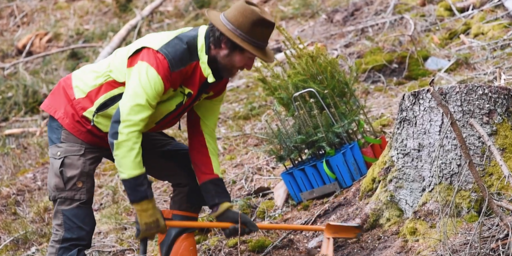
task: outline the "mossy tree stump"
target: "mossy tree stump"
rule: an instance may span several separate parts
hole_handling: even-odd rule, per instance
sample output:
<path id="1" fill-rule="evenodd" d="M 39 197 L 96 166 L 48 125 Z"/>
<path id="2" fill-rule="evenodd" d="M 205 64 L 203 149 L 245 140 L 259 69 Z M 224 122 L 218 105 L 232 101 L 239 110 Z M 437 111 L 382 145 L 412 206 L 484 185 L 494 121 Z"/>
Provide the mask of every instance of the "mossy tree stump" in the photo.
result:
<path id="1" fill-rule="evenodd" d="M 390 152 L 391 159 L 394 164 L 394 168 L 387 180 L 387 188 L 394 196 L 394 200 L 404 212 L 404 217 L 411 217 L 416 209 L 424 203 L 424 195 L 442 184 L 455 185 L 462 190 L 471 190 L 474 185 L 474 181 L 468 169 L 467 164 L 462 155 L 459 145 L 447 119 L 439 108 L 427 89 L 422 89 L 405 94 L 401 100 L 395 124 Z M 512 88 L 506 87 L 469 84 L 444 87 L 439 87 L 438 91 L 452 112 L 463 133 L 473 159 L 482 176 L 499 181 L 503 174 L 499 169 L 490 175 L 486 172 L 490 172 L 489 163 L 493 158 L 491 154 L 487 152 L 487 147 L 481 137 L 469 123 L 469 119 L 473 119 L 482 126 L 489 136 L 495 140 L 498 133 L 498 127 L 506 127 L 508 131 L 511 125 L 502 126 L 510 119 L 512 103 Z M 494 188 L 487 188 L 494 191 L 499 184 L 493 184 Z"/>

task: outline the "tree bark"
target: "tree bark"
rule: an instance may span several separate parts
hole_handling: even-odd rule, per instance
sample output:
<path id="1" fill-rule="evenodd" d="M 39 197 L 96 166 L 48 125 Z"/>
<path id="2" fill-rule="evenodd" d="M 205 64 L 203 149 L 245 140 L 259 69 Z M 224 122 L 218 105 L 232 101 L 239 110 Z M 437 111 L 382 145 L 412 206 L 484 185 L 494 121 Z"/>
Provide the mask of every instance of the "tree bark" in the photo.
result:
<path id="1" fill-rule="evenodd" d="M 395 163 L 396 173 L 389 183 L 388 189 L 394 193 L 397 203 L 404 211 L 405 217 L 410 217 L 424 194 L 431 191 L 439 183 L 458 184 L 463 190 L 473 187 L 474 181 L 461 152 L 461 148 L 447 119 L 430 94 L 428 88 L 406 94 L 402 97 L 396 119 L 392 140 L 391 157 Z M 450 109 L 461 130 L 477 169 L 481 172 L 484 168 L 483 162 L 484 158 L 482 150 L 486 146 L 481 137 L 469 124 L 469 120 L 473 119 L 478 122 L 490 137 L 496 132 L 495 123 L 499 123 L 510 116 L 509 110 L 512 106 L 512 89 L 508 87 L 479 85 L 473 84 L 469 85 L 457 85 L 439 88 L 438 92 Z"/>
<path id="2" fill-rule="evenodd" d="M 505 217 L 495 203 L 476 168 L 474 161 L 470 153 L 465 139 L 460 127 L 455 119 L 453 114 L 447 105 L 436 90 L 433 85 L 434 79 L 431 82 L 431 88 L 430 92 L 436 102 L 438 107 L 443 111 L 445 117 L 447 117 L 451 127 L 461 148 L 461 151 L 464 158 L 468 163 L 468 168 L 482 195 L 488 203 L 490 207 L 494 214 L 498 216 L 503 227 L 504 227 L 510 231 L 512 231 Z M 470 118 L 469 123 L 471 124 L 475 124 L 474 120 Z"/>

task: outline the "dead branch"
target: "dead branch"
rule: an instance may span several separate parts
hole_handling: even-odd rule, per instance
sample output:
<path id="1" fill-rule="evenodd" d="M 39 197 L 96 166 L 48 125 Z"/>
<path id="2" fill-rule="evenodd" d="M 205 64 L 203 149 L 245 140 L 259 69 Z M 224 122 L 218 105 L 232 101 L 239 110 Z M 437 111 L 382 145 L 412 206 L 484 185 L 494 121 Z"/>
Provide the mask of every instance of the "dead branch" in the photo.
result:
<path id="1" fill-rule="evenodd" d="M 0 63 L 0 68 L 2 68 L 6 69 L 10 67 L 19 63 L 20 63 L 33 60 L 39 58 L 47 56 L 61 52 L 75 49 L 80 48 L 99 47 L 102 45 L 98 44 L 81 44 L 79 45 L 75 45 L 63 48 L 62 48 L 47 52 L 36 55 L 31 56 L 27 58 L 23 58 L 15 61 L 11 63 Z"/>
<path id="2" fill-rule="evenodd" d="M 36 133 L 41 129 L 39 128 L 17 128 L 13 129 L 10 129 L 6 130 L 3 132 L 3 136 L 16 135 L 24 133 Z"/>
<path id="3" fill-rule="evenodd" d="M 500 154 L 498 150 L 494 145 L 490 139 L 481 126 L 472 119 L 470 119 L 469 123 L 471 124 L 482 137 L 485 143 L 490 147 L 491 151 L 493 154 L 505 177 L 505 182 L 509 181 L 510 177 L 511 179 L 511 174 L 506 164 Z"/>
<path id="4" fill-rule="evenodd" d="M 475 8 L 476 6 L 477 8 L 486 4 L 490 1 L 486 0 L 468 0 L 470 1 L 458 2 L 453 5 L 458 9 L 461 9 L 465 11 L 469 10 L 470 8 L 471 7 Z"/>
<path id="5" fill-rule="evenodd" d="M 455 13 L 458 18 L 465 20 L 463 17 L 462 18 L 460 14 L 457 10 L 457 8 L 456 8 L 451 0 L 448 0 L 448 4 L 449 3 L 451 7 L 453 12 Z"/>
<path id="6" fill-rule="evenodd" d="M 464 138 L 463 134 L 452 113 L 447 105 L 443 100 L 439 94 L 434 87 L 434 83 L 435 77 L 430 81 L 429 86 L 431 87 L 429 91 L 436 102 L 438 107 L 441 109 L 449 121 L 461 148 L 462 154 L 464 158 L 468 161 L 468 167 L 473 178 L 478 186 L 481 193 L 488 202 L 490 208 L 499 219 L 502 226 L 509 231 L 512 231 L 512 230 L 505 217 L 501 211 L 497 206 L 495 202 L 489 195 L 488 189 L 485 186 L 477 170 L 473 160 L 469 152 L 469 149 Z"/>
<path id="7" fill-rule="evenodd" d="M 512 205 L 509 204 L 505 202 L 501 201 L 495 201 L 496 205 L 497 205 L 507 210 L 512 211 Z"/>
<path id="8" fill-rule="evenodd" d="M 108 45 L 103 49 L 95 61 L 95 63 L 109 56 L 113 51 L 119 47 L 126 38 L 130 32 L 132 30 L 146 17 L 150 14 L 164 2 L 164 0 L 156 0 L 149 5 L 136 17 L 131 20 L 126 24 L 121 29 L 112 39 Z"/>
<path id="9" fill-rule="evenodd" d="M 14 236 L 10 238 L 1 245 L 0 244 L 0 249 L 4 248 L 3 247 L 14 239 L 26 233 L 28 231 L 25 231 L 21 233 Z"/>
<path id="10" fill-rule="evenodd" d="M 507 239 L 496 243 L 491 246 L 492 249 L 496 249 L 501 246 L 509 243 L 512 242 L 512 239 Z"/>
<path id="11" fill-rule="evenodd" d="M 346 27 L 340 30 L 332 31 L 326 35 L 325 36 L 325 37 L 329 37 L 344 32 L 348 32 L 372 26 L 377 25 L 381 23 L 393 21 L 400 18 L 405 18 L 404 15 L 396 15 L 398 16 L 393 16 L 391 17 L 378 20 L 373 19 L 368 21 L 369 22 L 359 25 Z"/>

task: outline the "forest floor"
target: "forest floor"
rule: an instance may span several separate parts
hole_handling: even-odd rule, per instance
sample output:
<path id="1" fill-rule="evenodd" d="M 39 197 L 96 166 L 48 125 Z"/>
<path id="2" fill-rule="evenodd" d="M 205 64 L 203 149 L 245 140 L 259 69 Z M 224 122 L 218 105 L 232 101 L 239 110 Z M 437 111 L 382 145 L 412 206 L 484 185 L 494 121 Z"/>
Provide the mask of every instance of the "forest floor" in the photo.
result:
<path id="1" fill-rule="evenodd" d="M 277 1 L 259 0 L 286 30 L 307 42 L 324 44 L 333 56 L 342 56 L 346 64 L 360 67 L 357 95 L 367 107 L 369 117 L 377 131 L 392 139 L 393 122 L 402 94 L 427 86 L 430 79 L 436 74 L 436 85 L 476 82 L 508 84 L 511 26 L 510 14 L 501 1 L 451 1 L 457 11 L 453 11 L 450 1 L 374 0 L 342 1 L 298 0 Z M 48 198 L 46 186 L 48 163 L 45 123 L 48 117 L 36 108 L 60 78 L 84 64 L 93 62 L 101 49 L 121 27 L 147 5 L 150 1 L 134 0 L 125 11 L 123 1 L 35 1 L 9 1 L 0 5 L 0 133 L 28 127 L 28 132 L 0 137 L 0 255 L 44 255 L 51 232 L 52 205 Z M 264 152 L 266 120 L 274 103 L 248 71 L 244 71 L 230 82 L 218 128 L 219 153 L 225 181 L 237 207 L 247 209 L 257 222 L 322 225 L 327 222 L 364 223 L 367 200 L 360 192 L 359 182 L 335 195 L 299 204 L 289 198 L 282 208 L 274 207 L 261 212 L 262 202 L 273 200 L 272 193 L 254 193 L 278 185 L 283 168 Z M 90 255 L 135 255 L 139 244 L 134 238 L 134 212 L 127 200 L 113 164 L 106 161 L 97 169 L 94 208 L 97 223 Z M 319 232 L 261 231 L 240 240 L 240 244 L 226 240 L 218 230 L 200 231 L 196 237 L 201 255 L 315 255 L 321 241 Z M 421 255 L 430 253 L 423 245 L 400 236 L 402 221 L 391 227 L 371 227 L 358 239 L 348 240 L 338 239 L 335 243 L 335 255 Z M 147 33 L 206 23 L 201 7 L 207 2 L 212 8 L 225 9 L 230 1 L 197 1 L 173 0 L 165 3 L 141 23 L 136 32 L 129 34 L 124 45 Z M 61 52 L 15 65 L 4 65 L 28 56 L 78 44 L 91 44 L 90 47 Z M 51 40 L 45 41 L 43 32 L 25 54 L 14 49 L 17 42 L 36 31 L 51 31 Z M 153 185 L 158 205 L 163 208 L 168 207 L 171 184 L 156 181 Z M 445 69 L 429 70 L 424 66 L 431 55 L 450 63 Z M 180 131 L 174 127 L 166 132 L 183 142 L 187 143 L 186 126 Z M 276 49 L 281 46 L 282 36 L 276 33 L 270 43 Z M 254 246 L 264 238 L 269 239 L 273 245 Z M 154 241 L 149 248 L 150 255 L 157 255 Z"/>

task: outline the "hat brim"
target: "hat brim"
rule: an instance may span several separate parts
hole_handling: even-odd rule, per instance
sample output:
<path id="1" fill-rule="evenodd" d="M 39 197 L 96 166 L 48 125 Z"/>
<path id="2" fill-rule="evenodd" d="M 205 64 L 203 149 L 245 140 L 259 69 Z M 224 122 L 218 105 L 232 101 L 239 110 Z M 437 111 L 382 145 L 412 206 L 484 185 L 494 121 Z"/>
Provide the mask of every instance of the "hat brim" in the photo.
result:
<path id="1" fill-rule="evenodd" d="M 206 10 L 206 15 L 210 20 L 213 24 L 216 27 L 225 35 L 230 39 L 236 43 L 262 60 L 268 63 L 274 62 L 274 52 L 267 47 L 263 49 L 255 47 L 241 39 L 228 29 L 222 22 L 220 18 L 221 13 L 217 11 L 213 10 Z"/>

